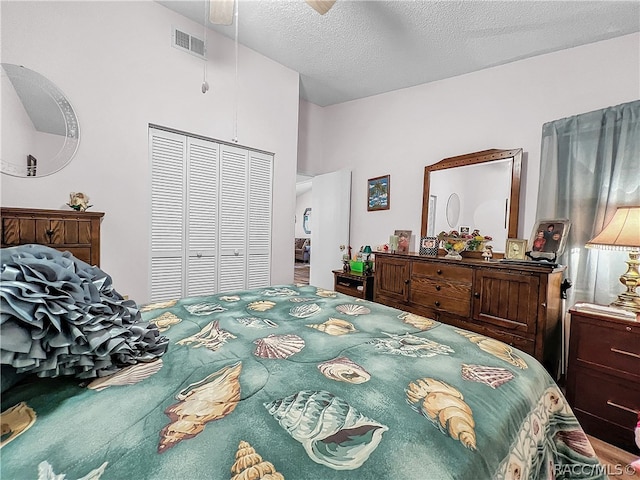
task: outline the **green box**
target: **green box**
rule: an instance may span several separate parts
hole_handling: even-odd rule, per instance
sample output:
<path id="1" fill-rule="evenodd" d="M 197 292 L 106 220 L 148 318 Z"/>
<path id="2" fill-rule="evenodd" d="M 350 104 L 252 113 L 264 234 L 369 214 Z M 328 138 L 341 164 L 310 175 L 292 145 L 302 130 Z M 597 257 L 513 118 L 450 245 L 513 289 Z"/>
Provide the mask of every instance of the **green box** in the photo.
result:
<path id="1" fill-rule="evenodd" d="M 351 271 L 355 272 L 359 272 L 362 273 L 364 268 L 364 262 L 351 260 L 350 263 Z"/>

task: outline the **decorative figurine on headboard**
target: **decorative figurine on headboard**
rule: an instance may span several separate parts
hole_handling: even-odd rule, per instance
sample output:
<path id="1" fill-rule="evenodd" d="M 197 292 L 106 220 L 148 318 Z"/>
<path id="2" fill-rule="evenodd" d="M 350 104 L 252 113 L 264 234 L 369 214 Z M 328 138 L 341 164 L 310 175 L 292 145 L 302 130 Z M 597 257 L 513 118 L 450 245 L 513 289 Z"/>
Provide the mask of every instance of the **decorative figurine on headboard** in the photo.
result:
<path id="1" fill-rule="evenodd" d="M 492 246 L 490 245 L 486 245 L 482 254 L 482 258 L 483 257 L 485 261 L 489 261 L 492 257 Z"/>
<path id="2" fill-rule="evenodd" d="M 89 197 L 85 194 L 81 192 L 70 192 L 70 200 L 67 204 L 68 206 L 77 211 L 84 212 L 93 205 L 88 205 Z"/>

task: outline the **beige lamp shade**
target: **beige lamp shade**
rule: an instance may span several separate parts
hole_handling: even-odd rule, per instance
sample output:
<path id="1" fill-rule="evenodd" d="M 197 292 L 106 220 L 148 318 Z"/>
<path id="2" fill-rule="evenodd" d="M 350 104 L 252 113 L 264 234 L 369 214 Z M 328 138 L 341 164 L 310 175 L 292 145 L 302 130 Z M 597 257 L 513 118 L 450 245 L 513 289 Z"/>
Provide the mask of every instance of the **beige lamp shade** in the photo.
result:
<path id="1" fill-rule="evenodd" d="M 640 206 L 629 206 L 627 207 L 619 207 L 611 220 L 600 233 L 586 244 L 586 248 L 596 248 L 616 250 L 629 250 L 629 257 L 627 261 L 628 269 L 620 278 L 620 282 L 626 287 L 626 291 L 620 294 L 610 305 L 640 314 L 640 295 L 635 291 L 640 283 Z"/>
<path id="2" fill-rule="evenodd" d="M 600 233 L 584 245 L 588 248 L 593 248 L 617 250 L 635 250 L 640 249 L 640 206 L 631 206 L 627 207 L 619 207 L 611 220 Z"/>

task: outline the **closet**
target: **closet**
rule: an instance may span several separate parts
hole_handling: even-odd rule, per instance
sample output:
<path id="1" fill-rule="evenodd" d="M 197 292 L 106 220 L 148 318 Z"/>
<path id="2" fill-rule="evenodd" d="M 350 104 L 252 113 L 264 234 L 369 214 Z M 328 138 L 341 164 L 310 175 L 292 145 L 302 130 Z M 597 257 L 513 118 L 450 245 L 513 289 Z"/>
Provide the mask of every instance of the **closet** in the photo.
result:
<path id="1" fill-rule="evenodd" d="M 150 125 L 149 134 L 149 148 L 151 164 L 151 301 L 157 301 L 267 286 L 270 282 L 271 223 L 272 213 L 272 174 L 273 154 Z"/>

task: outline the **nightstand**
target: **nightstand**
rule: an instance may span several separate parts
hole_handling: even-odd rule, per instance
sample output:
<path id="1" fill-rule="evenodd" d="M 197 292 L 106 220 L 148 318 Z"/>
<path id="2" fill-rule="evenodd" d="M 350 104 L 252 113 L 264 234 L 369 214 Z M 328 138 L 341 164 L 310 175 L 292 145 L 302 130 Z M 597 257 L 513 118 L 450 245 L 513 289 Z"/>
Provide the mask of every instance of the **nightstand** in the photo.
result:
<path id="1" fill-rule="evenodd" d="M 578 311 L 574 308 L 569 311 L 571 318 L 569 353 L 567 375 L 567 399 L 585 432 L 598 438 L 631 452 L 637 452 L 634 439 L 634 430 L 640 405 L 640 322 L 612 317 L 597 313 Z"/>
<path id="2" fill-rule="evenodd" d="M 367 275 L 357 272 L 344 272 L 341 270 L 333 270 L 334 278 L 334 290 L 341 293 L 368 300 L 373 300 L 373 295 L 374 275 Z"/>

